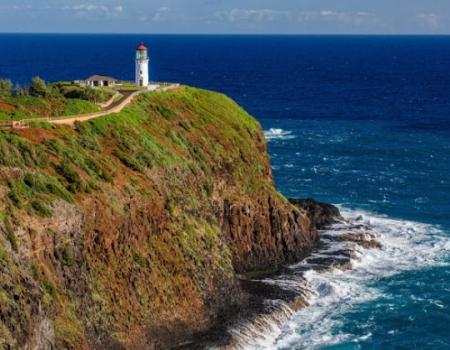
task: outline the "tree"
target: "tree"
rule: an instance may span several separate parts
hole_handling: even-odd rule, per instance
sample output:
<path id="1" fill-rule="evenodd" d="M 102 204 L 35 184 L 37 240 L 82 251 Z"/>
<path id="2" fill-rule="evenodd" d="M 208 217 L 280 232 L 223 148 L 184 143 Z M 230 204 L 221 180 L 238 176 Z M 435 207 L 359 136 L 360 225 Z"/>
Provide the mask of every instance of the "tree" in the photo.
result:
<path id="1" fill-rule="evenodd" d="M 85 99 L 91 102 L 97 103 L 98 102 L 103 100 L 104 98 L 104 94 L 101 90 L 90 87 L 86 87 L 85 91 L 84 92 Z"/>
<path id="2" fill-rule="evenodd" d="M 47 86 L 44 80 L 39 77 L 35 77 L 32 79 L 32 83 L 29 89 L 30 95 L 35 96 L 45 97 L 47 96 L 49 91 L 48 90 Z"/>
<path id="3" fill-rule="evenodd" d="M 23 96 L 28 94 L 28 93 L 27 89 L 18 84 L 16 84 L 14 88 L 14 95 L 17 96 Z"/>
<path id="4" fill-rule="evenodd" d="M 13 83 L 9 80 L 4 79 L 0 79 L 0 97 L 10 97 L 12 94 Z"/>

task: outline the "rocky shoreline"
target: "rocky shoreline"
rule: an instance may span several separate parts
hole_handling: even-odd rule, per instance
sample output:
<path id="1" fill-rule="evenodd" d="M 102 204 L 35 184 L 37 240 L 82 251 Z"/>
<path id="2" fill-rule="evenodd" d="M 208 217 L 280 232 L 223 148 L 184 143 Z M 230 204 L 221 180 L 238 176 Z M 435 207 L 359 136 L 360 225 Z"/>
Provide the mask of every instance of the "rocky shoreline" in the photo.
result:
<path id="1" fill-rule="evenodd" d="M 270 330 L 270 324 L 274 323 L 280 326 L 291 317 L 296 311 L 308 306 L 308 287 L 299 285 L 298 281 L 302 279 L 302 274 L 310 269 L 321 271 L 336 269 L 346 270 L 352 268 L 352 259 L 356 259 L 356 246 L 368 249 L 379 249 L 383 247 L 377 239 L 376 234 L 369 226 L 348 221 L 342 217 L 338 208 L 334 205 L 318 202 L 312 199 L 289 199 L 293 205 L 305 211 L 311 222 L 319 231 L 319 240 L 311 253 L 294 266 L 284 266 L 273 272 L 254 276 L 240 276 L 239 282 L 246 295 L 246 301 L 245 306 L 237 310 L 231 310 L 222 317 L 223 322 L 207 333 L 194 335 L 192 340 L 167 349 L 218 349 L 225 350 L 240 349 L 246 346 L 246 338 L 251 338 Z M 283 286 L 282 280 L 288 285 L 292 279 L 297 282 L 295 287 Z M 326 230 L 332 226 L 335 232 L 341 231 L 341 234 L 331 235 Z M 345 244 L 344 248 L 340 247 L 338 243 Z"/>
<path id="2" fill-rule="evenodd" d="M 356 245 L 377 246 L 370 238 L 368 243 L 363 228 L 338 239 L 323 232 L 323 227 L 343 225 L 342 235 L 353 231 L 334 206 L 309 200 L 288 200 L 277 191 L 273 180 L 267 146 L 261 125 L 232 100 L 218 93 L 187 87 L 162 94 L 142 94 L 122 112 L 78 124 L 72 129 L 55 126 L 0 132 L 0 158 L 6 160 L 0 167 L 0 291 L 2 302 L 0 310 L 0 344 L 10 348 L 61 349 L 199 349 L 215 346 L 225 348 L 245 342 L 245 336 L 258 338 L 257 330 L 285 320 L 296 310 L 306 305 L 309 291 L 301 275 L 306 269 L 350 268 L 353 252 L 347 247 Z M 327 246 L 341 247 L 334 252 L 325 252 Z"/>

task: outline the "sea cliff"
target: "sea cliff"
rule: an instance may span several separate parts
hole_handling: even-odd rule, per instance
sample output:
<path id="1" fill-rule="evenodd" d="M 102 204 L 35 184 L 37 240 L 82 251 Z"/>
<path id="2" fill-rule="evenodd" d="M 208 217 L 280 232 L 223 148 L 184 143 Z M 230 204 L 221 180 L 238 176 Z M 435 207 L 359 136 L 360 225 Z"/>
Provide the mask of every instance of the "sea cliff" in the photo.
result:
<path id="1" fill-rule="evenodd" d="M 278 271 L 283 265 L 298 261 L 307 255 L 318 242 L 317 227 L 339 214 L 332 210 L 312 208 L 310 203 L 293 205 L 275 190 L 265 139 L 259 124 L 233 101 L 221 94 L 182 86 L 176 91 L 144 94 L 121 112 L 70 127 L 42 123 L 26 129 L 0 131 L 0 343 L 3 347 L 30 349 L 123 349 L 159 349 L 187 346 L 194 340 L 226 327 L 233 318 L 251 308 L 252 292 L 241 283 L 247 277 Z"/>

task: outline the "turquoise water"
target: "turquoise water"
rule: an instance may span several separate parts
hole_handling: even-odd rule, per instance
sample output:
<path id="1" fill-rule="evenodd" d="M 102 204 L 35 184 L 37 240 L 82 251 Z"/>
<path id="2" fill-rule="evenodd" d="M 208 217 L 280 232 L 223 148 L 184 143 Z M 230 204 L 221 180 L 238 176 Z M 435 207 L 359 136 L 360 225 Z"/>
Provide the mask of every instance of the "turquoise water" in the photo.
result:
<path id="1" fill-rule="evenodd" d="M 308 195 L 319 199 L 341 204 L 350 208 L 360 208 L 396 217 L 440 225 L 450 227 L 450 130 L 436 131 L 416 129 L 412 126 L 390 121 L 340 120 L 277 120 L 268 119 L 263 121 L 269 141 L 273 167 L 278 186 L 287 195 L 294 198 Z M 282 130 L 270 130 L 270 128 L 282 128 Z"/>
<path id="2" fill-rule="evenodd" d="M 309 307 L 294 315 L 257 345 L 256 349 L 450 349 L 450 72 L 450 37 L 212 36 L 78 35 L 0 35 L 0 77 L 7 77 L 24 85 L 35 74 L 51 81 L 79 79 L 94 74 L 103 74 L 129 80 L 133 79 L 135 45 L 143 40 L 150 48 L 150 72 L 153 80 L 179 82 L 221 91 L 234 98 L 261 121 L 268 140 L 275 179 L 279 189 L 288 197 L 310 197 L 340 205 L 345 216 L 356 218 L 362 214 L 362 221 L 375 227 L 384 246 L 380 251 L 362 251 L 352 271 L 321 274 L 313 272 L 307 273 L 307 280 L 313 290 Z"/>
<path id="3" fill-rule="evenodd" d="M 373 225 L 380 234 L 380 239 L 384 246 L 380 252 L 363 252 L 353 271 L 323 274 L 311 273 L 307 279 L 317 293 L 311 307 L 302 311 L 284 326 L 281 333 L 267 348 L 289 349 L 450 349 L 450 325 L 449 212 L 450 134 L 446 132 L 412 129 L 406 126 L 384 121 L 292 121 L 268 120 L 263 122 L 267 130 L 274 173 L 279 187 L 287 195 L 297 197 L 305 193 L 313 197 L 339 204 L 347 217 L 363 216 L 366 223 Z M 269 130 L 280 126 L 284 130 Z"/>

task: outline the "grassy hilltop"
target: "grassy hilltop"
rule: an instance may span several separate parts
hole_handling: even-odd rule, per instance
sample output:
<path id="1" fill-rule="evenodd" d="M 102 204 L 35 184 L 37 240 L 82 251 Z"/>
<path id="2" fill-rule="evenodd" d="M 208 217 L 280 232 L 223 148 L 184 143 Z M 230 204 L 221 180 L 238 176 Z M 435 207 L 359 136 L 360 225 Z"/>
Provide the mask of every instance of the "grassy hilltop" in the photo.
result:
<path id="1" fill-rule="evenodd" d="M 24 87 L 16 86 L 14 89 L 11 82 L 7 80 L 0 80 L 0 121 L 5 120 L 16 120 L 31 119 L 41 117 L 48 117 L 65 116 L 98 111 L 100 108 L 96 103 L 107 101 L 114 94 L 113 90 L 105 88 L 97 88 L 83 87 L 67 82 L 59 82 L 50 84 L 46 84 L 41 78 L 35 77 L 29 86 Z"/>
<path id="2" fill-rule="evenodd" d="M 30 170 L 18 179 L 8 181 L 9 198 L 14 205 L 20 208 L 44 208 L 56 198 L 72 202 L 77 193 L 89 192 L 105 185 L 114 184 L 114 179 L 125 166 L 131 187 L 134 180 L 145 180 L 152 169 L 162 167 L 167 170 L 173 167 L 192 168 L 205 172 L 206 184 L 212 183 L 210 166 L 226 161 L 230 164 L 230 169 L 223 169 L 225 175 L 238 178 L 247 184 L 245 188 L 253 188 L 258 184 L 252 183 L 262 171 L 260 163 L 256 160 L 244 165 L 240 159 L 251 152 L 254 134 L 260 131 L 259 124 L 231 101 L 218 94 L 184 87 L 181 91 L 145 95 L 124 111 L 84 123 L 77 123 L 75 130 L 65 127 L 56 127 L 45 123 L 37 124 L 36 128 L 0 133 L 0 165 Z M 221 142 L 210 136 L 220 131 Z M 233 147 L 233 143 L 239 143 L 241 147 Z M 37 214 L 49 213 L 44 209 Z M 187 137 L 192 138 L 195 142 L 189 141 Z"/>
<path id="3" fill-rule="evenodd" d="M 235 274 L 273 268 L 302 256 L 317 237 L 304 213 L 292 207 L 274 188 L 264 137 L 260 125 L 240 107 L 222 94 L 186 87 L 173 91 L 143 94 L 121 112 L 70 127 L 41 123 L 32 128 L 0 131 L 0 344 L 13 347 L 54 347 L 58 349 L 113 348 L 135 349 L 176 344 L 197 333 L 207 330 L 246 301 Z M 25 110 L 31 96 L 10 96 L 10 102 L 19 110 Z M 40 97 L 47 105 L 55 97 Z"/>

